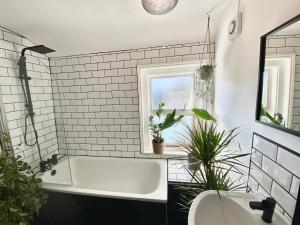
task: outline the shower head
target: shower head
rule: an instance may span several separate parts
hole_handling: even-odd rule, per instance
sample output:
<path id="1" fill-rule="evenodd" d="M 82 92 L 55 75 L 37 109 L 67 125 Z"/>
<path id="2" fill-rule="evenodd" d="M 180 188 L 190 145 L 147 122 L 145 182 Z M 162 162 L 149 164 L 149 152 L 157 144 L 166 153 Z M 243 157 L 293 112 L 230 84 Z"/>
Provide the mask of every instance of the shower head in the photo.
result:
<path id="1" fill-rule="evenodd" d="M 34 46 L 28 47 L 23 49 L 21 54 L 22 54 L 23 57 L 25 55 L 25 51 L 28 50 L 36 52 L 36 53 L 45 54 L 53 52 L 55 52 L 55 50 L 49 48 L 43 45 L 36 45 L 38 46 Z"/>

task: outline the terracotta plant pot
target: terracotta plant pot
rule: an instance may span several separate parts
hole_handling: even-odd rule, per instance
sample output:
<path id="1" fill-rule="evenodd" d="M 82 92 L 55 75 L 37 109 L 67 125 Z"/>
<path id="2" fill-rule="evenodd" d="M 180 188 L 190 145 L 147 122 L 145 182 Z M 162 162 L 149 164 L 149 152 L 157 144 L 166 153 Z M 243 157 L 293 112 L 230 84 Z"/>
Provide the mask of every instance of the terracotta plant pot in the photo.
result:
<path id="1" fill-rule="evenodd" d="M 152 141 L 153 150 L 155 154 L 163 154 L 164 150 L 164 142 L 162 139 L 162 141 L 158 143 L 158 141 L 154 139 Z"/>

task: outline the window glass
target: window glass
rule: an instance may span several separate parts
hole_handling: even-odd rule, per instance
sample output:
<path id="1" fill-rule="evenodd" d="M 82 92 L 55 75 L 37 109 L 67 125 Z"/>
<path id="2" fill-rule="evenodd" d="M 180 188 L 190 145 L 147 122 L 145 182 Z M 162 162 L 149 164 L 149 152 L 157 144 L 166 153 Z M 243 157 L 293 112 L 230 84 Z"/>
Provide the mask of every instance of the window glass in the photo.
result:
<path id="1" fill-rule="evenodd" d="M 192 76 L 180 76 L 176 77 L 156 78 L 151 79 L 152 107 L 152 110 L 157 110 L 160 102 L 165 102 L 165 109 L 169 110 L 176 109 L 191 109 L 193 104 L 193 80 Z"/>

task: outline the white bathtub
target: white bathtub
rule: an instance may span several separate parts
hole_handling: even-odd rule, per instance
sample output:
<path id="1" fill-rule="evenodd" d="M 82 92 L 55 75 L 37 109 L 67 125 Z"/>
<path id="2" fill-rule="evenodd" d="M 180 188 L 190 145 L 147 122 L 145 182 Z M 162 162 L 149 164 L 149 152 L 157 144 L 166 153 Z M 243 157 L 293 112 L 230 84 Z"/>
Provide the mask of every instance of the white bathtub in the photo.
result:
<path id="1" fill-rule="evenodd" d="M 76 156 L 74 157 L 70 157 L 70 167 L 67 159 L 62 160 L 53 168 L 58 172 L 52 177 L 49 170 L 40 177 L 43 179 L 43 188 L 48 190 L 55 191 L 78 194 L 105 197 L 127 199 L 160 202 L 167 202 L 167 164 L 166 160 L 150 159 L 115 158 L 103 157 L 97 157 Z M 70 169 L 71 169 L 72 177 L 70 174 Z"/>

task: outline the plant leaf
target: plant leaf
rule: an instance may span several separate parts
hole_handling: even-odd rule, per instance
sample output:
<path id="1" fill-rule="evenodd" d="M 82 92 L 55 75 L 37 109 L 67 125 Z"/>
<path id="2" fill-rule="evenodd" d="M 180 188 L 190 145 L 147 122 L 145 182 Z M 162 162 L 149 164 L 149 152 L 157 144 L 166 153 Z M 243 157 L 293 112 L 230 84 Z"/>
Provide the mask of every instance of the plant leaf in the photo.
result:
<path id="1" fill-rule="evenodd" d="M 200 108 L 193 108 L 192 111 L 198 118 L 209 121 L 213 121 L 215 122 L 216 120 L 212 115 L 205 110 Z"/>

